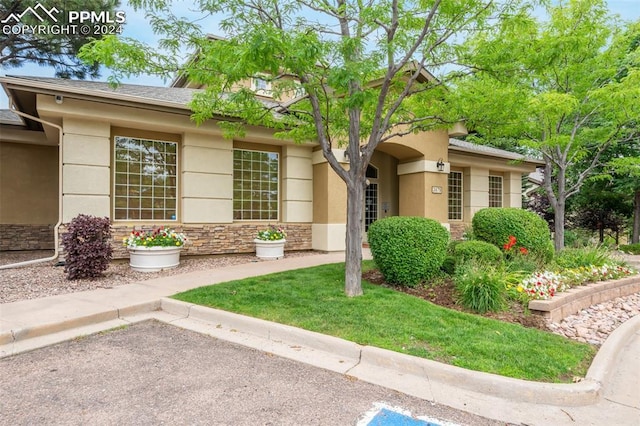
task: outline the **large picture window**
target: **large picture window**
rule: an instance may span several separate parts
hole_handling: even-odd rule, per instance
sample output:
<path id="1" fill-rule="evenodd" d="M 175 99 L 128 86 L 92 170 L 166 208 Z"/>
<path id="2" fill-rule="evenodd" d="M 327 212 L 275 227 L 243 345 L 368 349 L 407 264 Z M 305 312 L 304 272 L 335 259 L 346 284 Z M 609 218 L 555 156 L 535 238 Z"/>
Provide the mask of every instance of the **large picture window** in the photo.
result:
<path id="1" fill-rule="evenodd" d="M 279 153 L 236 149 L 233 154 L 233 208 L 234 220 L 278 220 L 279 200 Z"/>
<path id="2" fill-rule="evenodd" d="M 503 207 L 503 180 L 502 176 L 489 176 L 489 207 Z"/>
<path id="3" fill-rule="evenodd" d="M 114 173 L 114 219 L 119 220 L 154 220 L 171 221 L 177 219 L 176 203 L 177 199 L 177 143 L 171 142 L 116 136 L 114 140 L 114 152 L 115 156 Z"/>
<path id="4" fill-rule="evenodd" d="M 462 220 L 463 195 L 462 176 L 462 172 L 450 171 L 448 178 L 448 220 Z"/>

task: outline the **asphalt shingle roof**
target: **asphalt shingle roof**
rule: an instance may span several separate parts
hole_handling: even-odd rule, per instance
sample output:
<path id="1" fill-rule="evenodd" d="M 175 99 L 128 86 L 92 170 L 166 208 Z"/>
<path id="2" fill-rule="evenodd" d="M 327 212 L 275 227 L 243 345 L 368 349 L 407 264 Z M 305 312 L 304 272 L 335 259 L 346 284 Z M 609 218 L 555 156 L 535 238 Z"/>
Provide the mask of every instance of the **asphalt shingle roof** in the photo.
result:
<path id="1" fill-rule="evenodd" d="M 484 145 L 481 145 L 459 140 L 450 137 L 449 142 L 449 147 L 461 151 L 493 156 L 493 157 L 497 157 L 514 160 L 519 160 L 539 163 L 539 160 L 533 159 L 520 154 Z"/>
<path id="2" fill-rule="evenodd" d="M 7 76 L 14 78 L 50 84 L 70 89 L 81 89 L 109 95 L 116 94 L 139 98 L 142 100 L 154 100 L 175 103 L 181 105 L 186 105 L 191 99 L 194 93 L 199 90 L 184 88 L 178 88 L 129 84 L 120 84 L 114 88 L 109 83 L 83 80 L 75 80 L 44 77 L 22 76 Z"/>
<path id="3" fill-rule="evenodd" d="M 8 109 L 0 109 L 0 123 L 5 124 L 22 126 L 24 123 L 22 119 L 19 115 Z"/>

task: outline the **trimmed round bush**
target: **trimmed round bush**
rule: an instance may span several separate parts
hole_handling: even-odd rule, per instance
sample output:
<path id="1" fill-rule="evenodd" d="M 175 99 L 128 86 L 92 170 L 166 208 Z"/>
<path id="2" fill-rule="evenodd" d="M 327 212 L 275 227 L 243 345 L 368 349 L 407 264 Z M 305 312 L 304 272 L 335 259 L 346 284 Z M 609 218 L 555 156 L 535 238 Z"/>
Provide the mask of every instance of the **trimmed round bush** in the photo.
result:
<path id="1" fill-rule="evenodd" d="M 554 250 L 547 222 L 534 213 L 529 211 L 516 208 L 487 208 L 479 211 L 473 216 L 472 223 L 474 236 L 479 240 L 485 241 L 499 247 L 508 242 L 511 235 L 517 238 L 517 247 L 525 247 L 530 255 L 545 262 L 550 261 L 554 254 Z"/>
<path id="2" fill-rule="evenodd" d="M 438 272 L 445 259 L 449 235 L 447 230 L 438 222 L 432 219 L 417 217 L 394 216 L 377 220 L 369 227 L 368 240 L 374 260 L 387 282 L 401 285 L 414 286 L 431 277 Z"/>
<path id="3" fill-rule="evenodd" d="M 454 247 L 454 256 L 456 260 L 456 264 L 460 264 L 466 261 L 474 261 L 477 263 L 489 265 L 498 266 L 503 263 L 503 255 L 500 249 L 496 246 L 488 242 L 477 240 L 472 240 L 468 241 L 462 241 Z"/>

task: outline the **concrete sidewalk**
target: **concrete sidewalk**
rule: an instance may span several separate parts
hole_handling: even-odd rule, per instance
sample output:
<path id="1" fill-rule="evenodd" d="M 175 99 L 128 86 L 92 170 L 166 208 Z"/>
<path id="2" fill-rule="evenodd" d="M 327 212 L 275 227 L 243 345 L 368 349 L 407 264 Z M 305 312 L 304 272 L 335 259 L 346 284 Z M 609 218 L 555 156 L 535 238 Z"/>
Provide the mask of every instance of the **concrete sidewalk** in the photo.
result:
<path id="1" fill-rule="evenodd" d="M 283 325 L 175 301 L 167 297 L 182 291 L 210 284 L 286 270 L 344 261 L 344 252 L 312 256 L 286 258 L 278 261 L 253 263 L 156 279 L 109 289 L 102 289 L 0 305 L 0 356 L 8 356 L 88 334 L 153 318 L 171 324 L 350 376 L 408 394 L 501 421 L 534 425 L 582 425 L 597 424 L 640 425 L 640 316 L 628 321 L 614 332 L 601 348 L 584 381 L 574 384 L 557 384 L 535 383 L 467 370 L 377 348 L 365 346 Z"/>

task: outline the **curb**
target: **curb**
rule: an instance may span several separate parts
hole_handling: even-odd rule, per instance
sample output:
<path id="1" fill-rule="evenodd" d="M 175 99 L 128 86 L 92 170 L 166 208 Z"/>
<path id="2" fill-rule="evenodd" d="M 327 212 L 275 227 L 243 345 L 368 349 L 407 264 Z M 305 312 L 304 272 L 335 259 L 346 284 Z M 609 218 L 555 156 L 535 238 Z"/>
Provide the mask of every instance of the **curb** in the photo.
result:
<path id="1" fill-rule="evenodd" d="M 586 379 L 600 383 L 604 383 L 617 363 L 617 357 L 621 350 L 630 339 L 632 335 L 640 331 L 640 314 L 626 321 L 613 331 L 604 342 L 596 354 L 592 363 L 586 374 Z"/>
<path id="2" fill-rule="evenodd" d="M 263 339 L 298 347 L 306 347 L 321 352 L 334 354 L 358 362 L 346 374 L 359 378 L 361 370 L 369 368 L 380 368 L 402 376 L 411 376 L 418 381 L 411 380 L 425 387 L 431 387 L 434 382 L 461 387 L 469 391 L 517 402 L 541 404 L 556 406 L 580 406 L 592 404 L 599 400 L 601 385 L 597 380 L 589 379 L 573 384 L 562 384 L 535 382 L 505 377 L 494 374 L 474 371 L 388 350 L 370 346 L 364 346 L 342 339 L 272 322 L 169 299 L 163 298 L 160 303 L 163 311 L 185 318 L 209 322 L 217 327 L 231 330 Z M 606 362 L 610 363 L 608 355 L 601 358 Z M 619 344 L 623 344 L 623 339 L 619 339 Z"/>
<path id="3" fill-rule="evenodd" d="M 634 317 L 615 330 L 602 346 L 595 357 L 584 381 L 573 384 L 561 384 L 534 382 L 469 370 L 375 347 L 361 345 L 342 339 L 285 325 L 166 298 L 162 298 L 119 309 L 108 309 L 81 317 L 24 329 L 11 330 L 12 342 L 0 346 L 0 358 L 50 345 L 117 326 L 152 318 L 173 325 L 190 329 L 257 349 L 273 353 L 407 393 L 418 393 L 422 398 L 444 402 L 432 392 L 437 391 L 438 385 L 451 386 L 486 397 L 501 399 L 516 403 L 544 404 L 550 406 L 582 406 L 596 403 L 601 397 L 601 385 L 616 364 L 616 355 L 632 335 L 640 329 L 640 316 Z M 389 373 L 401 381 L 384 376 Z M 407 392 L 407 386 L 412 387 L 411 392 Z"/>
<path id="4" fill-rule="evenodd" d="M 35 326 L 27 327 L 22 327 L 19 325 L 9 330 L 5 330 L 0 333 L 0 358 L 22 352 L 21 350 L 15 349 L 7 350 L 6 347 L 18 348 L 23 347 L 29 347 L 34 349 L 56 343 L 73 338 L 69 336 L 65 339 L 55 341 L 51 344 L 50 339 L 45 339 L 49 336 L 64 335 L 74 330 L 79 330 L 85 327 L 97 326 L 116 321 L 121 320 L 126 316 L 131 316 L 155 311 L 160 309 L 160 300 L 156 300 L 140 303 L 121 308 L 101 308 L 102 310 L 94 312 L 90 314 L 73 317 L 60 321 L 39 324 Z M 39 346 L 30 339 L 43 339 L 43 344 Z"/>

